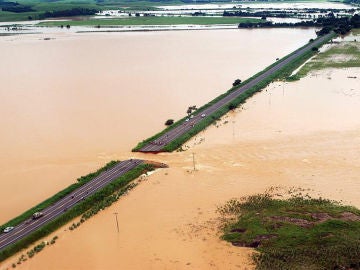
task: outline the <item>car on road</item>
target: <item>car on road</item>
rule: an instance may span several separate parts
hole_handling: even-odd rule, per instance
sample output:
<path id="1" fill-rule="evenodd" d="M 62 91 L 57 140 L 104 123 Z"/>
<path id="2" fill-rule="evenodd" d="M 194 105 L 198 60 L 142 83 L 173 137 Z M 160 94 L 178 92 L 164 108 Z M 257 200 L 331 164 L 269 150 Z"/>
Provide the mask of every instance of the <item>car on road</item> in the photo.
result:
<path id="1" fill-rule="evenodd" d="M 204 113 L 200 115 L 202 116 L 201 117 L 203 118 L 207 115 Z"/>
<path id="2" fill-rule="evenodd" d="M 41 212 L 35 212 L 32 217 L 34 220 L 39 218 L 43 216 L 44 214 Z"/>
<path id="3" fill-rule="evenodd" d="M 191 119 L 188 118 L 187 117 L 185 121 L 187 122 Z"/>
<path id="4" fill-rule="evenodd" d="M 11 226 L 10 227 L 6 227 L 3 231 L 5 233 L 7 233 L 13 230 L 15 228 Z"/>
<path id="5" fill-rule="evenodd" d="M 190 119 L 193 119 L 194 117 L 194 115 L 192 115 L 191 114 Z"/>

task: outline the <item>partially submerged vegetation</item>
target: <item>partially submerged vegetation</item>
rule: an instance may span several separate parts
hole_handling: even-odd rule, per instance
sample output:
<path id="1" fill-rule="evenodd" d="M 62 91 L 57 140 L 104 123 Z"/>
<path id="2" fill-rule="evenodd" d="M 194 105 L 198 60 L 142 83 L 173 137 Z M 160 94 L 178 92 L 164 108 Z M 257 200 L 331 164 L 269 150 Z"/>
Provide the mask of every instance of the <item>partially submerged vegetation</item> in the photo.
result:
<path id="1" fill-rule="evenodd" d="M 340 43 L 333 44 L 329 49 L 325 51 L 318 54 L 305 64 L 295 75 L 291 76 L 291 80 L 299 79 L 307 75 L 311 71 L 315 70 L 319 70 L 327 68 L 339 68 L 360 67 L 360 43 L 356 41 L 340 41 Z"/>
<path id="2" fill-rule="evenodd" d="M 267 28 L 282 27 L 321 27 L 322 29 L 316 32 L 318 35 L 322 35 L 327 34 L 333 31 L 338 34 L 344 35 L 348 33 L 352 29 L 360 28 L 360 15 L 356 14 L 352 16 L 339 17 L 335 17 L 334 13 L 330 13 L 325 16 L 312 20 L 302 21 L 294 23 L 274 23 L 270 21 L 261 23 L 241 23 L 237 26 L 240 28 L 256 28 L 263 27 Z"/>
<path id="3" fill-rule="evenodd" d="M 49 234 L 68 222 L 77 217 L 85 213 L 83 217 L 85 220 L 99 211 L 110 205 L 115 201 L 127 190 L 127 186 L 135 179 L 145 173 L 154 169 L 157 165 L 152 163 L 150 164 L 142 164 L 134 168 L 118 178 L 100 190 L 86 198 L 68 210 L 62 215 L 51 221 L 19 241 L 5 248 L 0 251 L 0 261 L 2 261 L 41 238 Z M 158 166 L 164 166 L 162 163 Z"/>
<path id="4" fill-rule="evenodd" d="M 360 210 L 350 206 L 344 206 L 337 202 L 321 198 L 313 198 L 308 195 L 297 192 L 286 198 L 276 196 L 271 191 L 239 199 L 233 199 L 218 209 L 225 221 L 223 239 L 230 242 L 235 246 L 256 248 L 258 252 L 254 253 L 253 258 L 257 269 L 348 269 L 360 269 Z"/>

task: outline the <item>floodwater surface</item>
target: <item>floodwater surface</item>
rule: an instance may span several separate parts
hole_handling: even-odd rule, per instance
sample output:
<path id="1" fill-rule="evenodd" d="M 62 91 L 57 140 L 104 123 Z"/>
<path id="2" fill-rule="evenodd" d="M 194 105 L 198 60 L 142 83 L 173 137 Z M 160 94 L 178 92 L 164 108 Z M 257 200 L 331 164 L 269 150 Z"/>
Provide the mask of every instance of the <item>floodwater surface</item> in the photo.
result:
<path id="1" fill-rule="evenodd" d="M 217 126 L 212 126 L 187 143 L 190 149 L 184 152 L 154 155 L 136 154 L 140 156 L 167 162 L 171 168 L 159 170 L 146 178 L 126 196 L 73 231 L 69 231 L 66 226 L 51 235 L 58 235 L 59 239 L 55 245 L 47 248 L 34 258 L 20 266 L 19 269 L 150 269 L 254 269 L 250 259 L 251 250 L 234 246 L 220 240 L 218 215 L 215 208 L 231 198 L 262 192 L 273 186 L 310 188 L 310 194 L 338 200 L 360 207 L 360 155 L 358 150 L 360 143 L 360 106 L 359 79 L 349 78 L 360 73 L 359 68 L 344 70 L 328 70 L 292 83 L 273 83 L 264 91 L 251 98 L 242 108 L 228 114 L 219 121 Z M 118 213 L 120 232 L 116 229 L 114 212 Z M 195 156 L 196 171 L 193 171 L 193 152 Z M 5 263 L 3 267 L 10 266 L 15 258 Z"/>
<path id="2" fill-rule="evenodd" d="M 190 105 L 201 105 L 227 90 L 236 78 L 246 79 L 273 62 L 277 57 L 281 57 L 301 46 L 314 36 L 314 30 L 308 29 L 263 29 L 259 30 L 224 30 L 179 32 L 92 34 L 52 34 L 49 40 L 42 40 L 46 35 L 25 35 L 0 38 L 0 49 L 2 53 L 0 64 L 0 76 L 1 80 L 0 99 L 1 130 L 0 137 L 0 195 L 2 199 L 0 206 L 0 224 L 8 220 L 74 182 L 77 177 L 89 173 L 114 158 L 128 159 L 131 155 L 130 150 L 139 142 L 164 128 L 164 123 L 168 118 L 178 119 L 183 116 Z"/>
<path id="3" fill-rule="evenodd" d="M 290 83 L 274 83 L 250 99 L 240 108 L 232 112 L 185 144 L 187 151 L 154 155 L 137 153 L 133 156 L 169 163 L 170 168 L 159 170 L 147 177 L 127 196 L 70 232 L 65 226 L 52 234 L 60 237 L 57 242 L 17 268 L 22 269 L 140 269 L 253 269 L 250 258 L 251 250 L 232 246 L 220 240 L 218 215 L 215 208 L 231 198 L 262 192 L 272 186 L 310 188 L 310 193 L 338 200 L 360 207 L 360 155 L 358 150 L 360 143 L 360 93 L 358 88 L 360 68 L 317 72 L 299 81 Z M 19 196 L 14 199 L 17 209 L 26 208 L 32 199 L 42 199 L 45 193 L 51 194 L 56 185 L 61 186 L 70 182 L 76 173 L 85 172 L 112 158 L 124 159 L 130 156 L 128 149 L 141 138 L 151 135 L 161 128 L 165 119 L 181 117 L 189 104 L 201 104 L 223 91 L 235 77 L 246 78 L 273 61 L 273 57 L 281 52 L 281 56 L 305 42 L 312 33 L 306 34 L 300 40 L 300 32 L 284 29 L 271 35 L 266 31 L 228 31 L 161 33 L 151 34 L 147 33 L 104 36 L 58 37 L 51 46 L 59 55 L 51 54 L 48 42 L 24 39 L 1 44 L 6 50 L 8 68 L 12 69 L 9 52 L 27 51 L 20 56 L 29 61 L 23 62 L 36 84 L 26 77 L 24 71 L 10 83 L 4 76 L 3 80 L 12 91 L 2 91 L 0 100 L 7 105 L 0 110 L 7 116 L 2 125 L 14 133 L 1 133 L 4 151 L 11 159 L 2 154 L 2 165 L 13 178 L 8 181 L 1 180 L 8 193 L 1 189 L 5 201 L 12 200 L 11 191 L 15 190 Z M 0 269 L 10 267 L 18 255 L 4 263 Z M 43 69 L 37 65 L 31 70 L 31 63 L 37 56 Z M 114 213 L 118 213 L 119 229 L 118 234 Z M 22 125 L 9 125 L 17 119 Z M 16 213 L 12 205 L 7 214 Z M 41 69 L 50 79 L 38 74 Z M 35 141 L 34 131 L 42 138 Z M 18 189 L 11 187 L 15 183 L 20 184 Z M 39 93 L 33 100 L 31 93 Z M 13 175 L 20 170 L 18 179 Z M 238 40 L 233 37 L 242 32 Z M 84 61 L 81 66 L 75 59 Z M 1 75 L 7 70 L 4 64 Z M 193 172 L 193 156 L 196 168 Z M 36 55 L 33 60 L 30 51 Z M 25 125 L 29 118 L 32 122 Z"/>

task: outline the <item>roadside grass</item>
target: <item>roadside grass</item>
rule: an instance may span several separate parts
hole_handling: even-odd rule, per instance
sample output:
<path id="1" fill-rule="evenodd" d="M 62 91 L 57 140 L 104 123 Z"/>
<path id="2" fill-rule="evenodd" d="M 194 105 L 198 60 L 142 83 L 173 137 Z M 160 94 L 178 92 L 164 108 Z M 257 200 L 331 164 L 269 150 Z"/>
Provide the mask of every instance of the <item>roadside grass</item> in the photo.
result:
<path id="1" fill-rule="evenodd" d="M 304 77 L 312 71 L 325 69 L 328 68 L 341 68 L 360 67 L 360 42 L 350 42 L 346 41 L 335 45 L 327 50 L 318 54 L 312 59 L 308 62 L 294 75 L 289 79 L 295 80 Z"/>
<path id="2" fill-rule="evenodd" d="M 114 19 L 93 19 L 74 21 L 62 21 L 42 22 L 37 25 L 42 26 L 58 26 L 68 24 L 71 26 L 116 26 L 139 25 L 175 25 L 190 24 L 201 25 L 224 24 L 253 23 L 265 22 L 264 20 L 248 18 L 228 17 L 191 17 L 169 16 L 159 16 L 137 17 L 131 17 L 122 18 Z"/>
<path id="3" fill-rule="evenodd" d="M 241 104 L 245 103 L 247 99 L 254 95 L 255 93 L 259 92 L 272 82 L 276 80 L 284 80 L 288 78 L 294 70 L 300 66 L 310 58 L 316 54 L 317 52 L 310 49 L 309 50 L 270 76 L 269 76 L 245 92 L 229 103 L 225 105 L 215 112 L 205 118 L 186 133 L 177 138 L 165 146 L 161 151 L 167 152 L 171 152 L 177 149 L 187 141 L 194 136 L 218 120 L 224 115 L 235 107 L 237 107 Z M 284 57 L 258 73 L 243 82 L 239 85 L 233 87 L 226 92 L 199 108 L 196 112 L 197 114 L 214 104 L 235 90 L 251 81 L 252 80 L 295 53 L 308 45 L 308 43 L 297 50 Z M 186 117 L 176 122 L 171 126 L 150 138 L 141 142 L 131 150 L 135 152 L 138 151 L 149 142 L 160 137 L 169 130 L 183 123 Z M 319 46 L 327 42 L 336 35 L 332 34 L 326 39 Z"/>
<path id="4" fill-rule="evenodd" d="M 94 172 L 90 173 L 86 176 L 82 176 L 77 179 L 77 183 L 75 183 L 62 190 L 51 197 L 42 202 L 35 206 L 13 219 L 0 226 L 0 232 L 4 228 L 10 226 L 14 227 L 20 223 L 32 217 L 35 212 L 43 211 L 42 210 L 58 201 L 64 197 L 80 187 L 93 179 L 99 175 L 103 172 L 110 169 L 118 163 L 118 161 L 111 161 L 101 168 Z"/>
<path id="5" fill-rule="evenodd" d="M 285 199 L 278 198 L 269 193 L 264 193 L 250 196 L 245 198 L 231 200 L 217 209 L 226 222 L 224 222 L 222 239 L 230 242 L 235 246 L 255 247 L 258 252 L 254 253 L 253 258 L 257 269 L 360 269 L 360 210 L 350 206 L 344 206 L 337 202 L 320 198 L 312 198 L 307 195 L 295 195 Z"/>
<path id="6" fill-rule="evenodd" d="M 27 247 L 34 242 L 47 235 L 48 235 L 73 219 L 85 213 L 91 209 L 96 209 L 97 206 L 100 210 L 105 207 L 109 206 L 109 200 L 108 198 L 118 191 L 125 188 L 129 183 L 143 174 L 154 169 L 154 166 L 149 164 L 141 164 L 126 173 L 103 188 L 66 211 L 65 213 L 54 220 L 46 224 L 26 237 L 0 251 L 0 262 L 11 256 L 21 250 Z M 117 200 L 121 194 L 119 192 Z"/>

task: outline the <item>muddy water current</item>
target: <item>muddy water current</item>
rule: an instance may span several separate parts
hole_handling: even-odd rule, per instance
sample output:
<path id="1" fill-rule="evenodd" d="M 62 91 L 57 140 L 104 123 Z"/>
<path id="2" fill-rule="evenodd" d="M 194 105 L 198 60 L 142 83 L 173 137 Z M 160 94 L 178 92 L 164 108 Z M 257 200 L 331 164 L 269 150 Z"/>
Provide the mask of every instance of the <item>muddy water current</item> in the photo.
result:
<path id="1" fill-rule="evenodd" d="M 245 79 L 273 62 L 275 58 L 284 56 L 314 37 L 314 30 L 275 29 L 271 30 L 226 30 L 179 32 L 90 34 L 67 34 L 55 33 L 49 36 L 51 40 L 44 40 L 42 35 L 23 35 L 0 38 L 0 49 L 2 53 L 0 64 L 0 76 L 1 80 L 0 97 L 1 132 L 0 137 L 0 194 L 4 203 L 0 204 L 0 224 L 73 182 L 76 178 L 89 172 L 115 158 L 128 158 L 132 147 L 139 141 L 162 129 L 168 118 L 178 119 L 183 116 L 189 105 L 201 105 L 228 89 L 236 78 Z"/>

